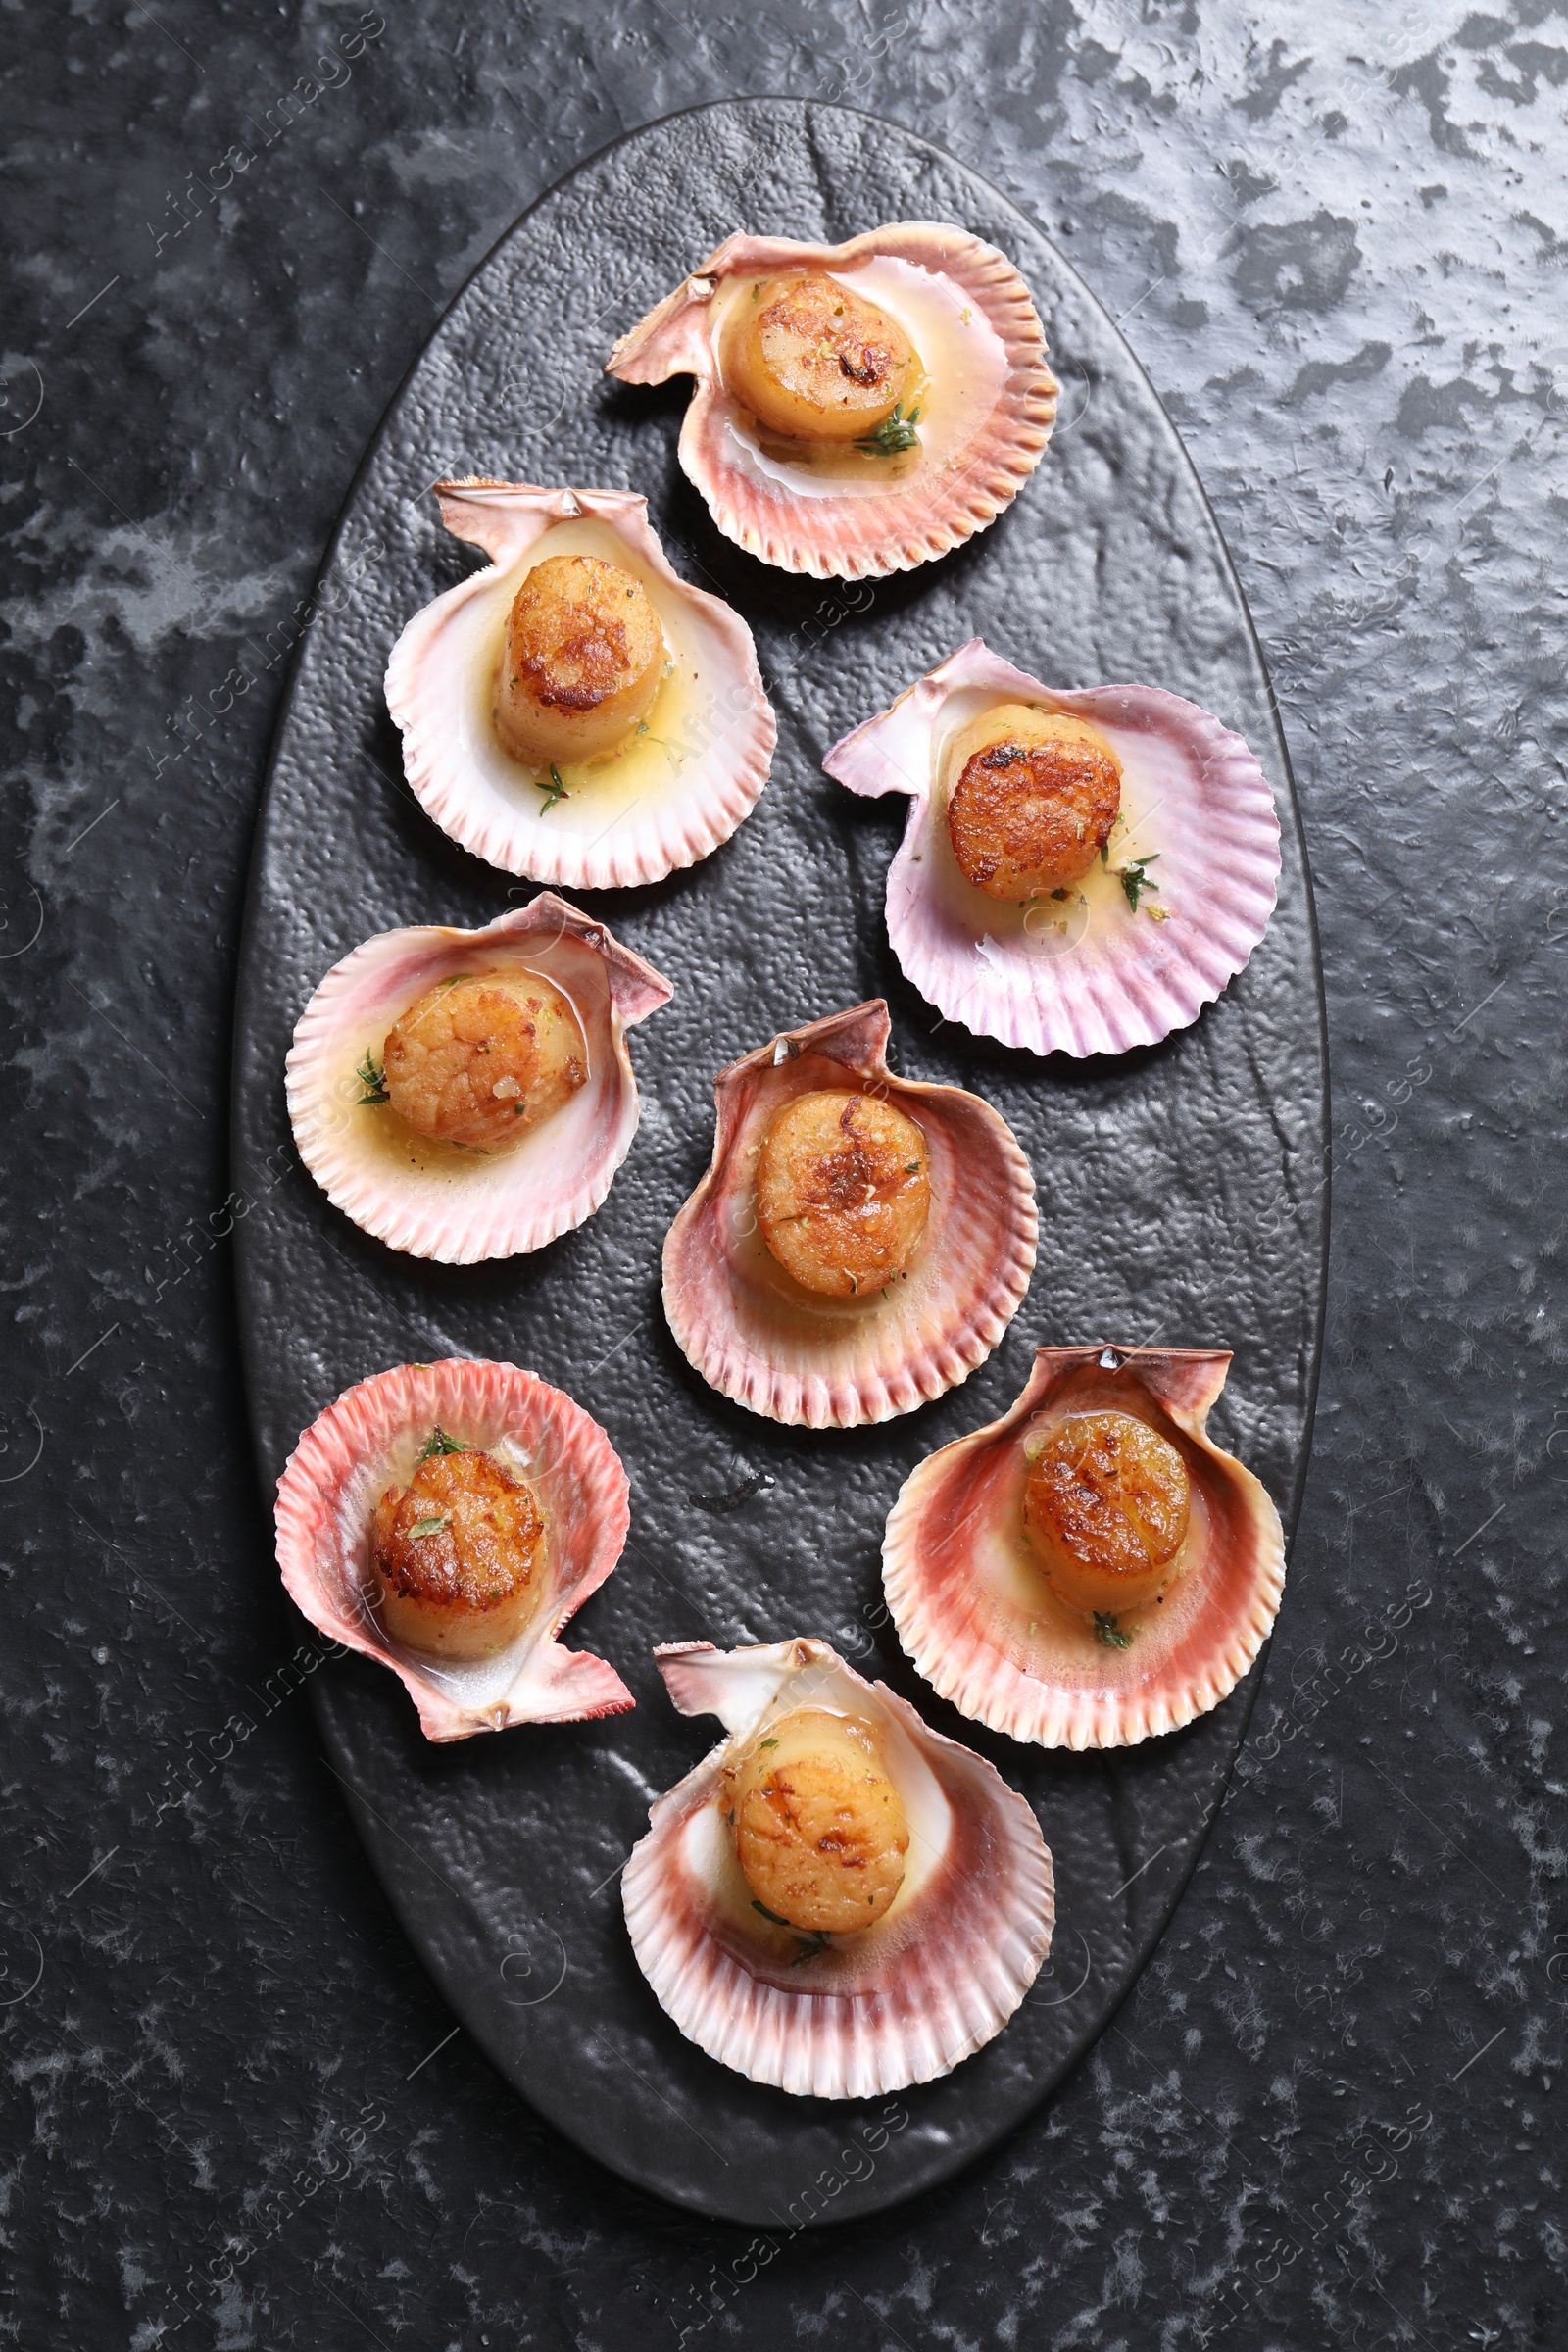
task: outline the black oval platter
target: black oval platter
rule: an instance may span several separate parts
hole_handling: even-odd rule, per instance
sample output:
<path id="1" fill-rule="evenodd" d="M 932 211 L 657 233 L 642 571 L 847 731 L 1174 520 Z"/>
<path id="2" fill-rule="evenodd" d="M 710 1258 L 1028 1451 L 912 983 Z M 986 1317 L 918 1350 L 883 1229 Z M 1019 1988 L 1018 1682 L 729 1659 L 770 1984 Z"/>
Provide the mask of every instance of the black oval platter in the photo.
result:
<path id="1" fill-rule="evenodd" d="M 536 2110 L 624 2178 L 702 2214 L 786 2228 L 879 2210 L 951 2176 L 1024 2118 L 1096 2040 L 1172 1914 L 1235 1758 L 1258 1677 L 1184 1732 L 1124 1752 L 1072 1755 L 1018 1747 L 957 1718 L 912 1675 L 878 1605 L 882 1520 L 912 1464 L 1011 1402 L 1042 1341 L 1228 1345 L 1236 1357 L 1213 1429 L 1266 1480 L 1291 1530 L 1304 1478 L 1324 1282 L 1326 1077 L 1315 928 L 1288 760 L 1262 661 L 1225 548 L 1179 438 L 1118 331 L 1038 229 L 989 183 L 904 128 L 840 107 L 774 98 L 703 107 L 633 133 L 572 172 L 515 224 L 452 306 L 390 409 L 348 500 L 304 636 L 272 756 L 251 875 L 236 1020 L 234 1179 L 257 1203 L 236 1231 L 244 1353 L 257 1454 L 268 1495 L 299 1433 L 341 1389 L 383 1366 L 444 1354 L 505 1357 L 561 1385 L 606 1424 L 632 1480 L 633 1533 L 624 1560 L 567 1636 L 612 1660 L 639 1701 L 621 1718 L 426 1746 L 396 1679 L 357 1657 L 324 1665 L 312 1683 L 326 1753 L 396 1912 L 459 2019 Z M 633 1037 L 644 1122 L 598 1217 L 536 1255 L 461 1270 L 397 1256 L 338 1215 L 292 1157 L 280 1074 L 293 1024 L 325 969 L 370 933 L 417 921 L 479 924 L 533 894 L 448 843 L 409 795 L 380 686 L 389 646 L 411 613 L 473 564 L 440 529 L 428 484 L 457 473 L 642 491 L 676 568 L 734 603 L 753 626 L 781 727 L 773 776 L 757 810 L 720 853 L 658 886 L 583 900 L 677 983 L 674 1001 Z M 1055 1859 L 1059 1912 L 1053 1960 L 1005 2033 L 943 2081 L 860 2107 L 794 2100 L 723 2070 L 677 2034 L 631 1960 L 616 1877 L 655 1798 L 706 1751 L 717 1727 L 674 1715 L 649 1655 L 659 1641 L 762 1642 L 817 1633 L 991 1759 L 1035 1807 Z M 1272 781 L 1285 833 L 1279 908 L 1250 967 L 1190 1030 L 1114 1062 L 1040 1061 L 944 1026 L 903 979 L 886 942 L 881 892 L 905 805 L 858 804 L 819 772 L 825 747 L 974 634 L 1062 685 L 1142 678 L 1199 701 L 1248 737 Z M 674 462 L 687 382 L 635 391 L 601 377 L 609 343 L 733 227 L 828 240 L 910 217 L 962 222 L 1011 255 L 1035 294 L 1064 391 L 1054 441 L 1012 510 L 964 549 L 912 574 L 854 589 L 770 572 L 721 539 Z M 897 1067 L 972 1087 L 1003 1110 L 1034 1162 L 1043 1238 L 1032 1290 L 1002 1348 L 962 1388 L 889 1425 L 826 1437 L 772 1426 L 710 1394 L 676 1352 L 658 1299 L 662 1236 L 709 1158 L 713 1072 L 774 1032 L 878 994 L 891 1002 Z"/>

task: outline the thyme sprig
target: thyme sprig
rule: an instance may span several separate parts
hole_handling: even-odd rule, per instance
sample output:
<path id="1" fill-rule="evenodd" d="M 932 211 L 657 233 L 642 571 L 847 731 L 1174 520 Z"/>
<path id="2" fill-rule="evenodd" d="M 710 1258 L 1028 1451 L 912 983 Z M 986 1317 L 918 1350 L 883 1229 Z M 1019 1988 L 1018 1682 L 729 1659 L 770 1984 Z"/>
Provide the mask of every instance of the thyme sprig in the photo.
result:
<path id="1" fill-rule="evenodd" d="M 377 1064 L 368 1046 L 362 1062 L 356 1066 L 356 1074 L 364 1090 L 358 1100 L 358 1106 L 379 1106 L 391 1101 L 385 1082 L 384 1064 Z"/>
<path id="2" fill-rule="evenodd" d="M 1115 1613 L 1096 1611 L 1094 1615 L 1094 1630 L 1097 1641 L 1109 1647 L 1124 1650 L 1131 1648 L 1133 1636 L 1119 1627 Z"/>
<path id="3" fill-rule="evenodd" d="M 549 765 L 550 784 L 536 783 L 536 787 L 544 796 L 541 814 L 547 814 L 562 800 L 570 797 L 564 786 L 558 766 L 553 760 Z"/>
<path id="4" fill-rule="evenodd" d="M 856 446 L 862 453 L 874 455 L 892 455 L 919 446 L 917 427 L 920 415 L 919 405 L 912 406 L 906 417 L 902 414 L 902 404 L 896 403 L 891 415 L 870 434 L 857 441 Z"/>
<path id="5" fill-rule="evenodd" d="M 1132 911 L 1136 914 L 1139 910 L 1141 897 L 1145 892 L 1154 897 L 1158 892 L 1158 884 L 1147 874 L 1147 867 L 1158 858 L 1159 853 L 1152 853 L 1129 861 L 1116 871 Z"/>
<path id="6" fill-rule="evenodd" d="M 753 1898 L 752 1907 L 771 1923 L 778 1926 L 797 1937 L 803 1946 L 791 1962 L 792 1967 L 818 1956 L 829 1947 L 829 1932 L 820 1930 L 804 1932 L 797 1929 L 788 1921 L 772 1911 L 758 1899 Z"/>
<path id="7" fill-rule="evenodd" d="M 464 1452 L 470 1449 L 464 1443 L 451 1437 L 437 1424 L 417 1458 L 418 1467 L 434 1455 L 446 1455 Z"/>

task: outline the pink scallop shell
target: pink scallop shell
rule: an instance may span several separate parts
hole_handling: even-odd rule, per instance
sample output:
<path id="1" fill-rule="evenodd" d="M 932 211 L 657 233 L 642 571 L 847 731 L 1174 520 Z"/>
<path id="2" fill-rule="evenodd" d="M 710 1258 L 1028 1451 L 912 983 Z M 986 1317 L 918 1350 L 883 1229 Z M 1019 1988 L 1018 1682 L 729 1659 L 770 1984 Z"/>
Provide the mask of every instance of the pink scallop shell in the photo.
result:
<path id="1" fill-rule="evenodd" d="M 961 1089 L 904 1080 L 889 1073 L 884 1058 L 891 1021 L 880 999 L 807 1025 L 758 1049 L 720 1073 L 715 1082 L 716 1125 L 711 1165 L 669 1228 L 663 1250 L 663 1300 L 671 1331 L 693 1366 L 721 1394 L 773 1420 L 815 1427 L 855 1427 L 911 1410 L 964 1380 L 997 1346 L 1025 1294 L 1035 1259 L 1038 1225 L 1030 1165 L 1003 1118 L 989 1105 Z M 789 1098 L 824 1087 L 853 1090 L 855 1081 L 917 1119 L 930 1151 L 932 1203 L 926 1234 L 907 1281 L 879 1303 L 812 1298 L 777 1267 L 756 1227 L 752 1168 L 768 1121 Z"/>
<path id="2" fill-rule="evenodd" d="M 880 227 L 834 246 L 738 234 L 728 237 L 682 284 L 614 344 L 606 371 L 631 383 L 654 383 L 685 371 L 697 378 L 679 442 L 680 462 L 724 534 L 769 564 L 814 576 L 853 579 L 915 568 L 983 530 L 1009 504 L 1042 458 L 1054 423 L 1058 388 L 1047 363 L 1045 337 L 1024 282 L 1004 255 L 956 226 L 916 221 Z M 893 262 L 934 279 L 966 335 L 978 318 L 983 339 L 976 368 L 982 386 L 974 428 L 949 446 L 922 446 L 923 459 L 894 492 L 815 493 L 808 476 L 780 481 L 734 423 L 735 411 L 719 379 L 712 296 L 723 279 L 796 269 L 851 272 L 874 261 Z"/>
<path id="3" fill-rule="evenodd" d="M 468 1263 L 534 1250 L 581 1223 L 598 1209 L 631 1145 L 639 1120 L 638 1095 L 623 1033 L 670 999 L 672 984 L 595 921 L 551 892 L 542 894 L 479 931 L 427 925 L 377 935 L 335 965 L 318 986 L 298 1024 L 285 1065 L 288 1109 L 301 1158 L 335 1204 L 368 1232 L 408 1253 L 448 1263 Z M 505 1150 L 421 1169 L 399 1164 L 385 1152 L 382 1124 L 394 1116 L 389 1106 L 362 1106 L 354 1069 L 368 1047 L 377 1050 L 397 1015 L 443 977 L 472 965 L 478 957 L 489 970 L 514 961 L 552 980 L 573 1002 L 589 1047 L 590 1077 L 571 1102 Z"/>
<path id="4" fill-rule="evenodd" d="M 388 707 L 404 737 L 404 765 L 409 784 L 435 823 L 463 846 L 503 870 L 578 889 L 649 883 L 703 859 L 731 836 L 759 799 L 769 770 L 777 731 L 747 624 L 721 600 L 685 582 L 670 566 L 647 518 L 647 500 L 625 491 L 543 488 L 474 479 L 434 485 L 448 531 L 486 550 L 492 564 L 439 597 L 411 620 L 392 651 L 384 682 Z M 603 810 L 614 762 L 601 763 L 601 782 L 574 791 L 546 810 L 528 772 L 499 745 L 490 713 L 501 628 L 521 575 L 517 567 L 553 526 L 584 518 L 607 528 L 620 544 L 615 559 L 642 577 L 659 609 L 672 652 L 694 679 L 707 681 L 707 700 L 684 720 L 688 755 L 679 768 L 607 821 Z"/>
<path id="5" fill-rule="evenodd" d="M 613 1569 L 622 1551 L 629 1524 L 627 1476 L 605 1431 L 564 1393 L 507 1363 L 449 1359 L 389 1369 L 349 1389 L 305 1431 L 279 1481 L 275 1517 L 278 1559 L 285 1587 L 305 1616 L 324 1635 L 393 1669 L 414 1698 L 425 1739 L 444 1742 L 524 1722 L 565 1722 L 624 1712 L 636 1702 L 612 1667 L 598 1656 L 565 1650 L 555 1637 Z M 370 1527 L 375 1504 L 390 1484 L 405 1484 L 434 1425 L 481 1449 L 505 1448 L 540 1496 L 547 1522 L 548 1603 L 506 1652 L 495 1659 L 443 1665 L 387 1638 L 367 1601 Z"/>
<path id="6" fill-rule="evenodd" d="M 683 2034 L 723 2065 L 795 2095 L 842 2098 L 876 2096 L 942 2076 L 998 2034 L 1022 2001 L 1049 1952 L 1054 1914 L 1052 1860 L 1033 1811 L 986 1761 L 934 1732 L 883 1684 L 868 1685 L 820 1641 L 799 1640 L 725 1653 L 703 1642 L 662 1647 L 654 1652 L 675 1706 L 685 1714 L 717 1713 L 731 1734 L 742 1735 L 780 1697 L 874 1715 L 884 1727 L 884 1755 L 911 1818 L 910 1872 L 920 1880 L 879 1925 L 811 1958 L 810 1980 L 739 1925 L 749 1911 L 723 1899 L 725 1873 L 739 1871 L 723 1850 L 713 1803 L 726 1740 L 651 1808 L 651 1825 L 622 1873 L 623 1903 L 635 1955 L 655 1993 Z"/>
<path id="7" fill-rule="evenodd" d="M 907 1479 L 886 1523 L 883 1583 L 901 1642 L 921 1675 L 964 1715 L 1017 1740 L 1076 1749 L 1129 1745 L 1186 1724 L 1220 1703 L 1251 1666 L 1276 1618 L 1284 1584 L 1285 1551 L 1278 1512 L 1256 1476 L 1207 1439 L 1204 1425 L 1232 1360 L 1228 1351 L 1040 1348 L 1029 1382 L 1005 1416 L 931 1454 Z M 1022 1442 L 1035 1417 L 1069 1395 L 1075 1403 L 1138 1408 L 1183 1450 L 1205 1528 L 1203 1547 L 1155 1608 L 1139 1613 L 1130 1649 L 1107 1647 L 1050 1602 L 1028 1569 L 1020 1576 L 1019 1513 L 1026 1470 Z"/>
<path id="8" fill-rule="evenodd" d="M 1122 684 L 1058 692 L 1028 676 L 974 639 L 830 750 L 822 762 L 827 772 L 859 796 L 906 793 L 911 803 L 903 842 L 889 869 L 886 903 L 889 936 L 904 971 L 928 1002 L 970 1031 L 1038 1053 L 1112 1054 L 1151 1044 L 1193 1022 L 1247 963 L 1273 913 L 1280 868 L 1279 826 L 1269 784 L 1245 741 L 1196 706 L 1157 688 Z M 1135 915 L 1114 874 L 1096 864 L 1082 887 L 1090 902 L 1079 937 L 1042 927 L 1041 913 L 1003 906 L 967 882 L 953 856 L 939 772 L 947 740 L 990 702 L 1026 701 L 1088 719 L 1109 739 L 1124 764 L 1124 803 L 1150 811 L 1132 837 L 1158 852 L 1157 898 Z M 1165 906 L 1169 919 L 1152 920 L 1148 906 Z"/>

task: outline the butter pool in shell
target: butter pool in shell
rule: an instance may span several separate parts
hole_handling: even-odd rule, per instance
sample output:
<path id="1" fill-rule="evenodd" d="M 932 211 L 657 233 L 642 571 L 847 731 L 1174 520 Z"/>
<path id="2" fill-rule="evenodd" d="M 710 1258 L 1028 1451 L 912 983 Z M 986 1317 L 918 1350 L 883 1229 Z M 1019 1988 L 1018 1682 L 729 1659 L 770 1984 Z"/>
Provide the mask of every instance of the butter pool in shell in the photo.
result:
<path id="1" fill-rule="evenodd" d="M 903 1645 L 923 1677 L 963 1714 L 1018 1740 L 1077 1749 L 1129 1745 L 1186 1725 L 1223 1700 L 1251 1666 L 1277 1616 L 1286 1569 L 1279 1513 L 1257 1477 L 1207 1438 L 1206 1418 L 1223 1389 L 1231 1358 L 1227 1351 L 1039 1348 L 1029 1382 L 1006 1415 L 928 1456 L 906 1480 L 887 1522 L 883 1553 L 885 1592 Z M 1025 1525 L 1024 1498 L 1033 1452 L 1075 1415 L 1128 1414 L 1149 1426 L 1183 1457 L 1190 1489 L 1192 1514 L 1163 1597 L 1097 1625 L 1091 1614 L 1064 1607 L 1053 1592 Z"/>
<path id="2" fill-rule="evenodd" d="M 1244 740 L 1196 705 L 1157 688 L 1131 684 L 1057 691 L 1031 677 L 975 638 L 831 749 L 822 762 L 828 774 L 863 798 L 904 793 L 910 801 L 905 835 L 887 875 L 886 911 L 890 940 L 906 975 L 931 1004 L 974 1033 L 1041 1054 L 1116 1054 L 1153 1043 L 1194 1021 L 1245 966 L 1264 934 L 1275 904 L 1281 858 L 1278 820 L 1268 781 Z M 960 734 L 989 710 L 1009 705 L 1085 720 L 1109 748 L 1121 768 L 1120 815 L 1101 857 L 1069 891 L 1011 906 L 976 887 L 958 864 L 949 828 L 952 754 Z"/>
<path id="3" fill-rule="evenodd" d="M 391 653 L 384 684 L 389 710 L 402 731 L 407 782 L 435 822 L 462 846 L 506 871 L 574 888 L 621 887 L 650 882 L 701 860 L 727 840 L 757 802 L 767 777 L 777 732 L 748 626 L 723 601 L 683 581 L 670 565 L 647 518 L 647 500 L 623 491 L 537 487 L 476 478 L 435 485 L 445 528 L 485 550 L 491 565 L 436 599 L 410 621 Z M 650 602 L 663 639 L 665 661 L 654 699 L 613 753 L 582 762 L 515 758 L 497 731 L 496 694 L 509 619 L 518 590 L 537 567 L 556 556 L 616 566 Z"/>
<path id="4" fill-rule="evenodd" d="M 412 1255 L 466 1264 L 534 1250 L 586 1220 L 601 1205 L 636 1133 L 640 1105 L 624 1033 L 669 1000 L 672 984 L 597 922 L 548 891 L 478 931 L 426 925 L 381 934 L 364 944 L 326 974 L 300 1019 L 286 1062 L 287 1104 L 300 1156 L 332 1201 L 366 1231 Z M 582 1083 L 557 1110 L 491 1152 L 431 1140 L 406 1126 L 378 1080 L 387 1034 L 406 1010 L 444 983 L 478 976 L 543 981 L 569 1004 L 583 1035 Z"/>
<path id="5" fill-rule="evenodd" d="M 989 525 L 1015 496 L 1044 455 L 1054 417 L 1057 387 L 1047 362 L 1045 338 L 1024 282 L 1005 256 L 956 225 L 910 220 L 874 229 L 835 246 L 733 234 L 614 345 L 606 371 L 631 383 L 654 383 L 687 372 L 697 380 L 679 439 L 680 462 L 724 534 L 769 564 L 814 576 L 853 579 L 909 569 L 942 555 Z M 917 353 L 921 379 L 911 399 L 918 420 L 885 450 L 773 438 L 746 409 L 725 374 L 725 351 L 760 288 L 807 275 L 834 280 L 890 320 Z"/>
<path id="6" fill-rule="evenodd" d="M 671 1331 L 689 1361 L 715 1390 L 759 1413 L 787 1424 L 847 1428 L 907 1412 L 966 1379 L 996 1347 L 1025 1295 L 1035 1259 L 1038 1228 L 1032 1173 L 1012 1133 L 996 1109 L 962 1089 L 897 1078 L 885 1065 L 890 1024 L 887 1004 L 878 999 L 781 1035 L 723 1070 L 715 1081 L 715 1135 L 710 1166 L 670 1228 L 663 1249 L 663 1300 Z M 904 1114 L 922 1135 L 929 1175 L 929 1214 L 905 1277 L 870 1297 L 826 1297 L 807 1291 L 777 1262 L 758 1226 L 758 1164 L 770 1125 L 787 1103 L 819 1091 L 865 1098 Z"/>
<path id="7" fill-rule="evenodd" d="M 840 2098 L 875 2096 L 943 2076 L 1000 2033 L 1022 2001 L 1049 1952 L 1054 1917 L 1052 1859 L 1031 1807 L 981 1757 L 928 1729 L 914 1709 L 879 1684 L 867 1684 L 822 1641 L 803 1639 L 724 1652 L 706 1642 L 666 1645 L 654 1653 L 673 1703 L 684 1715 L 716 1714 L 729 1737 L 651 1808 L 651 1825 L 622 1871 L 623 1904 L 635 1956 L 658 1998 L 686 2038 L 734 2071 L 796 2095 Z M 850 1934 L 803 1937 L 758 1912 L 726 1818 L 725 1766 L 800 1708 L 865 1726 L 900 1802 L 909 1838 L 898 1895 L 874 1925 Z"/>
<path id="8" fill-rule="evenodd" d="M 635 1702 L 615 1672 L 601 1658 L 565 1649 L 557 1638 L 563 1626 L 610 1575 L 621 1554 L 629 1524 L 628 1486 L 621 1464 L 605 1431 L 564 1392 L 508 1363 L 448 1359 L 386 1370 L 350 1388 L 305 1431 L 279 1481 L 275 1515 L 277 1554 L 285 1588 L 304 1614 L 322 1634 L 392 1669 L 415 1700 L 425 1739 L 444 1742 L 524 1722 L 564 1722 L 624 1712 Z M 378 1619 L 371 1553 L 374 1508 L 390 1486 L 406 1487 L 437 1429 L 458 1446 L 484 1450 L 534 1491 L 545 1525 L 535 1573 L 539 1597 L 524 1626 L 495 1656 L 464 1660 L 440 1658 L 392 1640 Z"/>

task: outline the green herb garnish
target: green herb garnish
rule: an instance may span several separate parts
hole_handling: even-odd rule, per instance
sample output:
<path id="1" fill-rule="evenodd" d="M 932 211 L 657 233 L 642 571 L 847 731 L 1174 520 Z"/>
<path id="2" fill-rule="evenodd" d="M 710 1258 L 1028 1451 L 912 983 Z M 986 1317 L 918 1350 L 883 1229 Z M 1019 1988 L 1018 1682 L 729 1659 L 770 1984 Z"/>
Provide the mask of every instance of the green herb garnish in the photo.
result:
<path id="1" fill-rule="evenodd" d="M 450 1437 L 437 1424 L 417 1458 L 418 1467 L 434 1455 L 446 1455 L 464 1452 L 469 1449 L 465 1444 Z"/>
<path id="2" fill-rule="evenodd" d="M 451 1512 L 439 1512 L 416 1520 L 408 1531 L 410 1541 L 419 1540 L 443 1532 L 451 1523 Z"/>
<path id="3" fill-rule="evenodd" d="M 1159 853 L 1152 853 L 1130 861 L 1118 870 L 1117 875 L 1134 914 L 1139 910 L 1141 895 L 1146 891 L 1152 895 L 1157 895 L 1158 886 L 1147 875 L 1147 866 L 1157 859 Z"/>
<path id="4" fill-rule="evenodd" d="M 802 1948 L 791 1963 L 793 1967 L 817 1956 L 828 1947 L 829 1937 L 827 1931 L 803 1932 L 794 1928 L 792 1923 L 773 1912 L 759 1900 L 753 1898 L 752 1907 L 771 1923 L 785 1930 L 802 1942 Z"/>
<path id="5" fill-rule="evenodd" d="M 920 415 L 919 406 L 912 407 L 906 418 L 902 413 L 902 404 L 896 403 L 891 415 L 872 433 L 857 442 L 856 447 L 863 453 L 874 455 L 896 454 L 919 446 L 916 428 Z"/>
<path id="6" fill-rule="evenodd" d="M 363 1060 L 355 1069 L 364 1090 L 357 1102 L 363 1106 L 380 1106 L 391 1100 L 385 1084 L 384 1064 L 379 1065 L 374 1061 L 371 1050 L 368 1047 Z"/>
<path id="7" fill-rule="evenodd" d="M 1094 1629 L 1096 1639 L 1104 1645 L 1123 1650 L 1129 1649 L 1132 1644 L 1132 1635 L 1120 1629 L 1115 1614 L 1096 1611 L 1094 1615 Z"/>
<path id="8" fill-rule="evenodd" d="M 774 1747 L 780 1743 L 775 1736 L 759 1741 L 760 1750 Z"/>
<path id="9" fill-rule="evenodd" d="M 545 814 L 560 801 L 569 797 L 564 786 L 557 764 L 552 761 L 549 765 L 550 785 L 536 783 L 536 788 L 545 796 L 540 813 Z"/>

